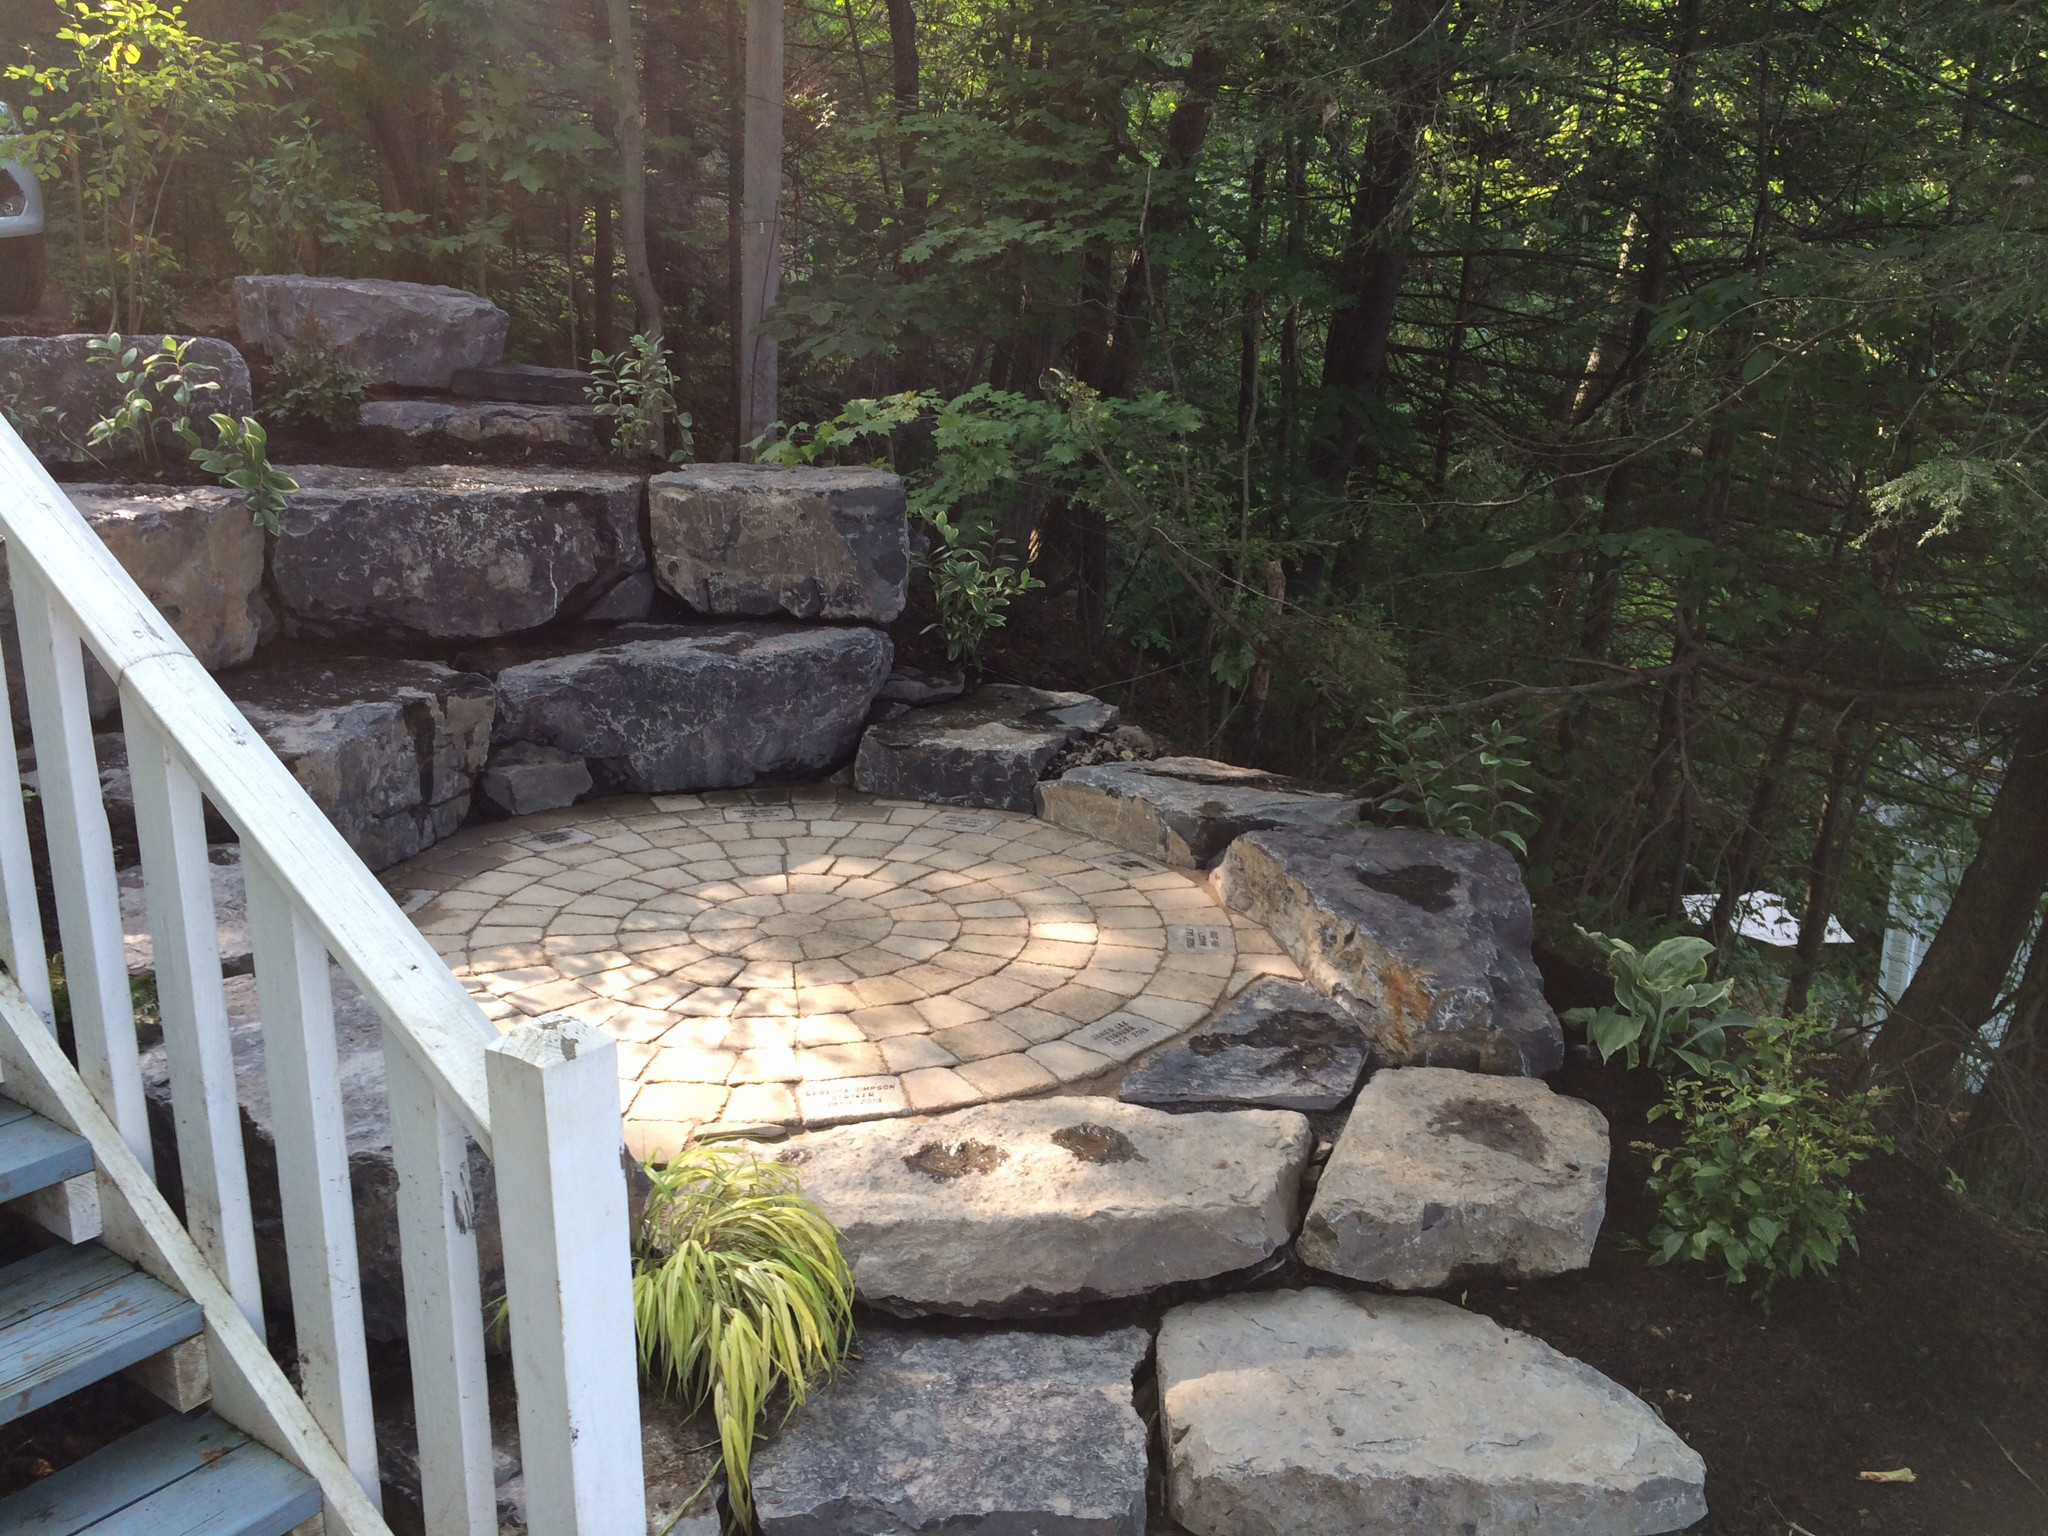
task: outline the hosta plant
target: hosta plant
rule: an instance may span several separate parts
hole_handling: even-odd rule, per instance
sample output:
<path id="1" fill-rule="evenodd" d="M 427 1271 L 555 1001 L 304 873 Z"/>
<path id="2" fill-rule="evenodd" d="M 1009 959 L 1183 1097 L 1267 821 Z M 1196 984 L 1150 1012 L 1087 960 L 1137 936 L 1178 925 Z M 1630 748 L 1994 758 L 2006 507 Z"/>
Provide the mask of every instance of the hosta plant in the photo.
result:
<path id="1" fill-rule="evenodd" d="M 843 1361 L 851 1340 L 852 1277 L 831 1223 L 800 1192 L 795 1168 L 761 1159 L 749 1148 L 702 1142 L 678 1154 L 666 1166 L 646 1165 L 653 1186 L 642 1221 L 634 1282 L 636 1320 L 643 1370 L 695 1409 L 708 1403 L 717 1426 L 730 1501 L 741 1522 L 751 1522 L 749 1466 L 757 1422 L 770 1396 L 781 1387 L 792 1410 L 803 1402 L 809 1388 Z"/>
<path id="2" fill-rule="evenodd" d="M 1675 1060 L 1698 1074 L 1724 1052 L 1727 1030 L 1748 1020 L 1722 1008 L 1732 989 L 1731 981 L 1707 982 L 1708 960 L 1715 948 L 1704 939 L 1683 936 L 1666 939 L 1643 953 L 1624 940 L 1581 930 L 1583 936 L 1604 949 L 1617 1000 L 1614 1008 L 1578 1008 L 1563 1014 L 1564 1020 L 1582 1028 L 1604 1062 L 1621 1052 L 1632 1069 L 1643 1064 L 1662 1072 Z"/>

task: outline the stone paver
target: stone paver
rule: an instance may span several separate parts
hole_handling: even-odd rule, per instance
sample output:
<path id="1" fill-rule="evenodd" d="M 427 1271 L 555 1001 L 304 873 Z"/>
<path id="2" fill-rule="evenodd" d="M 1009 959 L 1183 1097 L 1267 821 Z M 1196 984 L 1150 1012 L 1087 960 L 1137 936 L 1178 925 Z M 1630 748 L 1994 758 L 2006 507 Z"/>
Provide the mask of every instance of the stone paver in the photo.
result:
<path id="1" fill-rule="evenodd" d="M 604 800 L 464 831 L 384 878 L 496 1022 L 566 1011 L 620 1040 L 629 1147 L 639 1156 L 676 1148 L 698 1128 L 769 1122 L 821 1124 L 937 1111 L 1079 1084 L 1186 1030 L 1257 976 L 1300 974 L 1262 927 L 1219 906 L 1198 878 L 1025 815 L 880 799 L 819 785 Z"/>

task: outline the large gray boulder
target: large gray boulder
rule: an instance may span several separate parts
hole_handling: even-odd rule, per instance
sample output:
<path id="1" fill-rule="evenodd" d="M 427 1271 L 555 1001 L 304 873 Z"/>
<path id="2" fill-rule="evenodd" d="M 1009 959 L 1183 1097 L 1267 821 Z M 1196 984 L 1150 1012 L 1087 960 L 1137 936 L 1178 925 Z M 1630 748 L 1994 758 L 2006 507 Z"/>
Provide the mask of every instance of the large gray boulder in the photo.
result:
<path id="1" fill-rule="evenodd" d="M 706 616 L 770 617 L 780 613 L 801 619 L 858 620 L 886 623 L 899 617 L 908 594 L 909 556 L 905 490 L 900 477 L 882 470 L 797 468 L 718 463 L 694 465 L 653 477 L 649 484 L 649 521 L 655 574 L 663 587 Z"/>
<path id="2" fill-rule="evenodd" d="M 366 1335 L 376 1341 L 405 1338 L 403 1279 L 397 1212 L 397 1174 L 393 1157 L 380 1017 L 338 966 L 330 969 L 343 1122 L 347 1145 Z M 266 1307 L 274 1317 L 289 1314 L 290 1296 L 273 1111 L 267 1080 L 258 987 L 253 975 L 226 979 L 229 1028 Z M 141 1064 L 160 1181 L 175 1200 L 181 1188 L 167 1055 L 160 1041 L 143 1052 Z M 488 1300 L 503 1293 L 503 1260 L 492 1166 L 474 1145 L 469 1160 L 484 1297 Z"/>
<path id="3" fill-rule="evenodd" d="M 1181 1041 L 1164 1047 L 1126 1074 L 1118 1090 L 1122 1101 L 1167 1108 L 1225 1105 L 1313 1112 L 1334 1110 L 1353 1094 L 1370 1061 L 1370 1051 L 1361 1028 L 1331 1000 L 1297 982 L 1270 977 L 1252 984 Z"/>
<path id="4" fill-rule="evenodd" d="M 499 700 L 495 739 L 501 746 L 526 741 L 583 757 L 600 788 L 647 793 L 743 786 L 764 774 L 815 773 L 851 754 L 870 705 L 889 671 L 893 651 L 886 634 L 874 629 L 784 625 L 626 626 L 617 629 L 610 644 L 503 664 L 481 657 L 478 663 L 496 671 Z"/>
<path id="5" fill-rule="evenodd" d="M 1299 1181 L 1312 1145 L 1308 1125 L 1300 1115 L 1268 1111 L 1172 1115 L 1103 1098 L 1057 1097 L 986 1104 L 931 1118 L 880 1120 L 800 1134 L 779 1155 L 797 1166 L 804 1191 L 838 1227 L 862 1297 L 897 1310 L 1000 1316 L 1095 1299 L 1131 1296 L 1259 1265 L 1286 1243 L 1295 1229 Z"/>
<path id="6" fill-rule="evenodd" d="M 391 432 L 410 442 L 429 445 L 552 447 L 593 454 L 601 447 L 596 410 L 586 405 L 538 404 L 472 400 L 372 400 L 358 407 L 358 425 L 367 431 Z"/>
<path id="7" fill-rule="evenodd" d="M 488 402 L 515 402 L 538 405 L 586 405 L 596 376 L 583 370 L 555 368 L 530 364 L 501 364 L 493 366 L 457 369 L 451 378 L 450 389 L 460 397 Z"/>
<path id="8" fill-rule="evenodd" d="M 1398 1531 L 1419 1536 L 1643 1536 L 1682 1529 L 1705 1516 L 1704 1463 L 1645 1403 L 1597 1372 L 1535 1339 L 1438 1300 L 1307 1291 L 1234 1296 L 1169 1311 L 1156 1344 L 1169 1505 L 1174 1519 L 1197 1536 L 1332 1536 Z"/>
<path id="9" fill-rule="evenodd" d="M 223 973 L 234 975 L 249 974 L 253 968 L 253 947 L 248 923 L 240 844 L 217 844 L 209 847 L 209 873 L 216 918 L 217 941 Z M 137 864 L 120 870 L 116 875 L 127 969 L 132 977 L 155 971 L 154 937 L 150 927 L 144 870 Z"/>
<path id="10" fill-rule="evenodd" d="M 1079 739 L 1115 728 L 1119 710 L 1087 694 L 1049 691 L 1014 685 L 987 685 L 962 698 L 930 708 L 916 709 L 870 728 L 862 738 L 855 766 L 855 785 L 865 793 L 965 806 L 1032 812 L 1039 779 L 1060 749 Z"/>
<path id="11" fill-rule="evenodd" d="M 372 386 L 447 389 L 456 370 L 493 365 L 502 357 L 510 316 L 488 300 L 460 289 L 375 279 L 319 278 L 295 275 L 237 276 L 231 290 L 236 323 L 244 342 L 274 360 L 295 349 L 322 349 L 363 372 Z"/>
<path id="12" fill-rule="evenodd" d="M 206 668 L 213 670 L 245 663 L 278 624 L 262 594 L 266 540 L 240 494 L 216 488 L 87 484 L 68 487 L 65 492 L 118 562 Z M 19 721 L 27 718 L 11 587 L 0 578 L 0 644 L 5 646 L 11 702 Z M 113 683 L 95 663 L 87 663 L 89 703 L 95 718 L 111 713 L 119 699 Z M 0 574 L 5 572 L 5 552 L 0 550 Z"/>
<path id="13" fill-rule="evenodd" d="M 1297 1246 L 1304 1260 L 1317 1268 L 1400 1290 L 1432 1289 L 1472 1277 L 1536 1278 L 1587 1267 L 1604 1215 L 1610 1143 L 1605 1118 L 1588 1103 L 1552 1092 L 1542 1081 L 1431 1068 L 1380 1071 L 1362 1090 L 1325 1169 Z"/>
<path id="14" fill-rule="evenodd" d="M 1511 854 L 1498 844 L 1404 829 L 1373 828 L 1320 830 L 1277 828 L 1245 834 L 1233 842 L 1213 877 L 1221 900 L 1269 929 L 1314 985 L 1351 1005 L 1381 1059 L 1396 1065 L 1440 1065 L 1498 1073 L 1547 1074 L 1563 1063 L 1563 1035 L 1530 954 L 1534 921 L 1527 891 Z"/>
<path id="15" fill-rule="evenodd" d="M 639 529 L 640 481 L 629 475 L 471 466 L 424 466 L 393 471 L 318 466 L 291 469 L 300 486 L 282 517 L 272 556 L 272 573 L 290 635 L 315 639 L 487 639 L 535 628 L 576 614 L 646 565 Z"/>
<path id="16" fill-rule="evenodd" d="M 454 831 L 468 812 L 473 781 L 485 766 L 495 705 L 489 679 L 430 662 L 348 657 L 330 663 L 291 659 L 257 663 L 220 679 L 224 690 L 365 862 L 377 870 L 409 858 Z"/>
<path id="17" fill-rule="evenodd" d="M 81 463 L 132 459 L 135 448 L 118 443 L 87 449 L 87 437 L 96 422 L 113 414 L 127 390 L 115 377 L 116 368 L 88 350 L 97 335 L 79 333 L 47 337 L 0 337 L 0 403 L 10 412 L 28 446 L 46 463 Z M 219 387 L 198 395 L 193 424 L 207 441 L 215 436 L 207 418 L 217 412 L 240 418 L 253 412 L 250 371 L 242 354 L 231 343 L 211 337 L 176 337 L 190 343 L 186 361 L 214 370 L 209 379 Z M 152 433 L 163 455 L 182 464 L 189 453 L 173 432 L 170 402 L 158 400 Z M 162 335 L 127 338 L 145 356 L 161 348 Z"/>
<path id="18" fill-rule="evenodd" d="M 1210 868 L 1234 839 L 1245 832 L 1283 825 L 1357 825 L 1360 806 L 1356 797 L 1310 790 L 1280 775 L 1190 756 L 1079 766 L 1037 786 L 1037 814 L 1052 823 L 1182 868 Z"/>
<path id="19" fill-rule="evenodd" d="M 812 1397 L 756 1455 L 752 1473 L 760 1529 L 768 1536 L 1142 1536 L 1146 1526 L 1147 1430 L 1132 1404 L 1132 1380 L 1150 1348 L 1145 1331 L 1127 1328 L 1095 1337 L 1005 1331 L 966 1337 L 926 1336 L 882 1328 L 862 1331 L 855 1365 Z"/>

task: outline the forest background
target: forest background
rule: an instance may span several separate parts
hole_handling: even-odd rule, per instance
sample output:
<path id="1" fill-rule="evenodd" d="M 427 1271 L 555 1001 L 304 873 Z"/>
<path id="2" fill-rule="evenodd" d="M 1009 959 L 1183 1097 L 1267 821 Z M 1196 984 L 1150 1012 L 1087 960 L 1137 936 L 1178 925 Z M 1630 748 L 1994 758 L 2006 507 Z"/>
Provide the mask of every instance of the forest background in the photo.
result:
<path id="1" fill-rule="evenodd" d="M 1687 896 L 1712 897 L 1705 926 L 1748 997 L 1873 1032 L 1871 1059 L 1908 1092 L 1909 1142 L 2010 1215 L 2037 1223 L 2048 1191 L 2048 329 L 2048 12 L 1984 0 L 1342 0 L 787 0 L 781 403 L 785 451 L 896 463 L 943 546 L 1038 577 L 984 658 L 993 671 L 1052 655 L 1062 680 L 1122 697 L 1188 749 L 1367 789 L 1388 814 L 1508 841 L 1524 859 L 1548 946 L 1590 961 L 1580 926 L 1644 940 L 1688 929 Z M 86 115 L 51 187 L 52 258 L 84 328 L 199 325 L 235 271 L 299 271 L 454 283 L 510 310 L 516 359 L 578 366 L 658 317 L 701 457 L 734 456 L 744 20 L 739 0 L 192 0 L 179 18 L 146 1 L 0 0 L 1 65 L 145 64 L 162 78 L 131 119 Z M 1904 999 L 1880 998 L 1876 962 L 1889 911 L 1962 873 L 1948 920 Z M 646 300 L 627 264 L 621 154 L 635 89 L 644 107 Z M 1783 953 L 1736 938 L 1739 892 L 1783 892 L 1805 937 Z M 0 93 L 52 115 L 84 93 L 29 73 Z M 146 44 L 128 64 L 104 37 L 118 26 Z M 1832 914 L 1856 943 L 1820 942 Z"/>

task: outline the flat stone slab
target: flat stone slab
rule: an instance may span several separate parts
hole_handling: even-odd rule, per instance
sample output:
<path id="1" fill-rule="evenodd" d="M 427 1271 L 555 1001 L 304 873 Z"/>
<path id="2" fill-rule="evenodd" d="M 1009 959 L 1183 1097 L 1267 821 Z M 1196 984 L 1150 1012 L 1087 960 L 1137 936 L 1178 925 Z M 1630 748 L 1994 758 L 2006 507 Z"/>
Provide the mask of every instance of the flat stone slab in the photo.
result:
<path id="1" fill-rule="evenodd" d="M 940 803 L 1032 812 L 1039 778 L 1061 748 L 1082 737 L 1115 728 L 1120 712 L 1090 695 L 999 684 L 985 686 L 957 700 L 917 710 L 867 729 L 855 763 L 855 784 L 865 792 Z"/>
<path id="2" fill-rule="evenodd" d="M 1363 1088 L 1321 1178 L 1297 1247 L 1305 1261 L 1318 1268 L 1401 1290 L 1433 1289 L 1473 1277 L 1535 1278 L 1587 1267 L 1604 1216 L 1609 1144 L 1606 1120 L 1593 1105 L 1553 1092 L 1541 1081 L 1430 1068 L 1382 1070 Z"/>
<path id="3" fill-rule="evenodd" d="M 1234 1296 L 1169 1311 L 1156 1342 L 1170 1512 L 1195 1536 L 1338 1536 L 1381 1531 L 1430 1536 L 1511 1533 L 1515 1536 L 1645 1536 L 1682 1529 L 1705 1516 L 1704 1463 L 1646 1404 L 1596 1371 L 1537 1340 L 1437 1300 L 1306 1291 Z"/>
<path id="4" fill-rule="evenodd" d="M 1351 1006 L 1381 1059 L 1397 1065 L 1434 1065 L 1541 1077 L 1563 1063 L 1563 1035 L 1530 954 L 1534 921 L 1527 891 L 1511 853 L 1497 844 L 1406 829 L 1275 829 L 1247 833 L 1233 842 L 1214 876 L 1221 900 L 1267 927 L 1302 968 L 1305 979 Z"/>
<path id="5" fill-rule="evenodd" d="M 871 1302 L 916 1311 L 998 1315 L 1087 1300 L 1128 1296 L 1250 1267 L 1276 1252 L 1293 1234 L 1300 1176 L 1313 1143 L 1305 1119 L 1274 1110 L 1176 1116 L 1103 1098 L 1055 1097 L 980 1106 L 929 1119 L 886 1120 L 799 1135 L 778 1156 L 797 1165 L 804 1191 L 838 1227 L 861 1294 Z"/>
<path id="6" fill-rule="evenodd" d="M 600 788 L 646 792 L 669 792 L 742 786 L 765 774 L 816 774 L 851 755 L 873 698 L 889 670 L 893 647 L 884 632 L 870 628 L 729 624 L 697 626 L 628 625 L 613 631 L 616 641 L 593 648 L 516 662 L 496 670 L 499 703 L 494 739 L 501 747 L 522 741 L 582 757 Z"/>
<path id="7" fill-rule="evenodd" d="M 589 453 L 600 450 L 599 419 L 595 409 L 583 404 L 521 403 L 491 400 L 378 400 L 365 402 L 358 410 L 358 424 L 362 429 L 394 432 L 413 442 L 472 445 L 497 444 L 556 447 Z"/>
<path id="8" fill-rule="evenodd" d="M 593 778 L 581 757 L 555 748 L 517 741 L 493 753 L 479 786 L 486 800 L 511 815 L 527 815 L 569 806 L 593 788 Z"/>
<path id="9" fill-rule="evenodd" d="M 281 517 L 270 569 L 285 610 L 286 633 L 319 640 L 489 639 L 571 618 L 647 564 L 639 530 L 640 481 L 631 475 L 472 466 L 423 466 L 397 470 L 312 466 L 291 469 L 301 488 Z"/>
<path id="10" fill-rule="evenodd" d="M 295 348 L 318 347 L 362 371 L 371 385 L 446 390 L 457 370 L 497 364 L 509 330 L 509 314 L 487 300 L 461 289 L 377 279 L 319 278 L 295 275 L 236 276 L 231 289 L 236 323 L 243 340 L 275 360 Z"/>
<path id="11" fill-rule="evenodd" d="M 1309 790 L 1284 777 L 1208 759 L 1169 757 L 1077 767 L 1037 786 L 1037 812 L 1047 820 L 1180 867 L 1210 868 L 1234 839 L 1246 832 L 1284 825 L 1357 825 L 1360 806 L 1356 797 Z"/>
<path id="12" fill-rule="evenodd" d="M 221 676 L 223 689 L 364 861 L 376 870 L 411 857 L 454 832 L 467 814 L 473 782 L 483 768 L 491 737 L 495 699 L 488 679 L 429 662 L 360 657 L 321 662 L 288 659 L 260 662 Z"/>
<path id="13" fill-rule="evenodd" d="M 132 447 L 110 444 L 88 449 L 86 441 L 93 425 L 118 409 L 126 392 L 115 376 L 117 369 L 90 351 L 90 343 L 105 339 L 98 333 L 74 333 L 50 337 L 0 337 L 0 401 L 8 404 L 17 416 L 25 443 L 45 462 L 87 463 L 131 455 Z M 208 420 L 215 411 L 241 418 L 253 412 L 251 377 L 245 357 L 229 342 L 211 337 L 178 337 L 189 344 L 187 363 L 209 367 L 218 389 L 198 395 L 194 426 L 210 442 L 214 434 Z M 159 401 L 152 428 L 157 443 L 176 462 L 184 462 L 187 450 L 173 432 L 170 401 Z M 163 335 L 159 333 L 127 338 L 145 356 L 160 349 Z"/>
<path id="14" fill-rule="evenodd" d="M 253 947 L 248 924 L 240 845 L 220 844 L 209 846 L 210 875 L 222 969 L 227 974 L 247 974 L 253 969 Z M 128 974 L 134 977 L 155 971 L 154 939 L 149 924 L 144 872 L 139 865 L 119 870 L 117 880 Z"/>
<path id="15" fill-rule="evenodd" d="M 529 364 L 500 364 L 493 366 L 456 369 L 451 376 L 449 388 L 457 396 L 490 402 L 515 402 L 539 405 L 585 405 L 589 389 L 596 383 L 595 375 L 582 370 L 555 368 Z"/>
<path id="16" fill-rule="evenodd" d="M 1132 1404 L 1132 1380 L 1151 1346 L 1146 1332 L 1132 1327 L 1096 1337 L 1003 1331 L 966 1337 L 936 1337 L 878 1328 L 863 1331 L 847 1375 L 812 1397 L 754 1457 L 753 1480 L 759 1523 L 766 1536 L 890 1536 L 940 1532 L 953 1536 L 1142 1536 L 1146 1519 L 1147 1430 Z"/>
<path id="17" fill-rule="evenodd" d="M 652 477 L 648 488 L 653 567 L 661 586 L 707 616 L 767 617 L 782 614 L 801 619 L 893 621 L 908 598 L 909 556 L 905 489 L 899 476 L 882 470 L 801 468 L 719 463 L 694 465 Z"/>
<path id="18" fill-rule="evenodd" d="M 1369 1063 L 1370 1051 L 1361 1028 L 1328 998 L 1297 982 L 1273 979 L 1255 982 L 1182 1041 L 1152 1056 L 1126 1074 L 1118 1090 L 1122 1101 L 1164 1108 L 1229 1105 L 1310 1112 L 1334 1110 L 1353 1094 Z"/>

